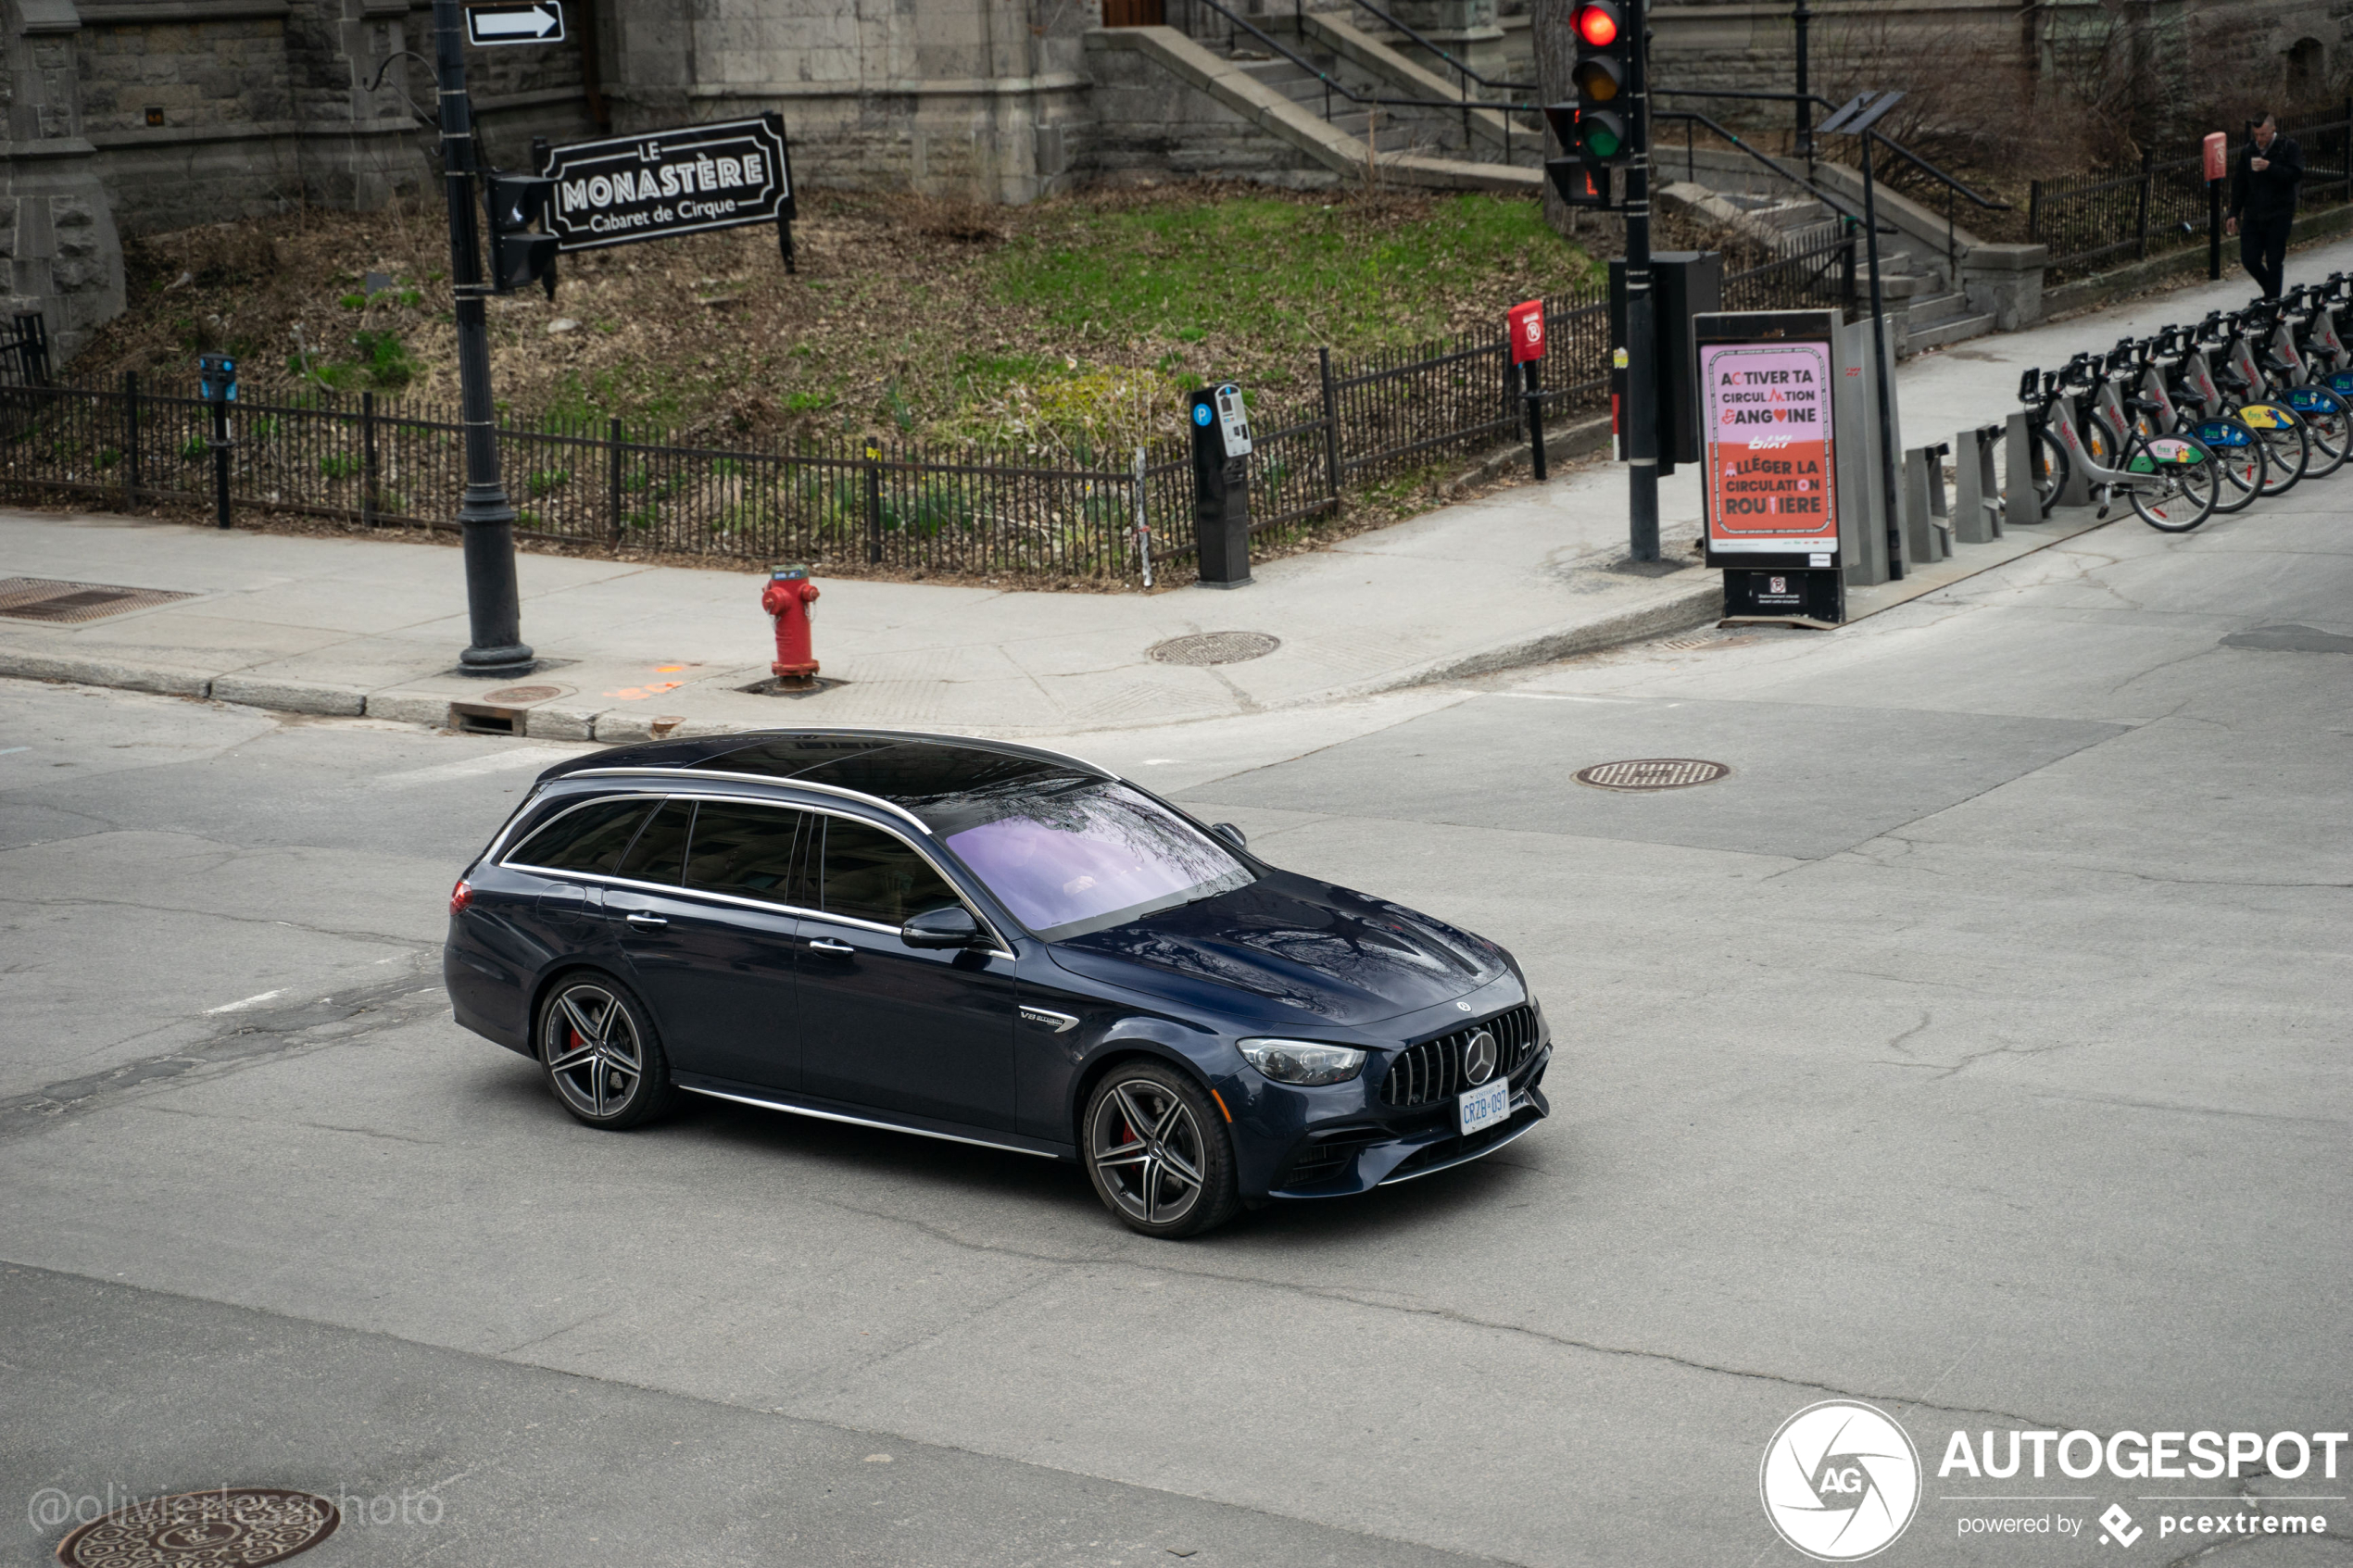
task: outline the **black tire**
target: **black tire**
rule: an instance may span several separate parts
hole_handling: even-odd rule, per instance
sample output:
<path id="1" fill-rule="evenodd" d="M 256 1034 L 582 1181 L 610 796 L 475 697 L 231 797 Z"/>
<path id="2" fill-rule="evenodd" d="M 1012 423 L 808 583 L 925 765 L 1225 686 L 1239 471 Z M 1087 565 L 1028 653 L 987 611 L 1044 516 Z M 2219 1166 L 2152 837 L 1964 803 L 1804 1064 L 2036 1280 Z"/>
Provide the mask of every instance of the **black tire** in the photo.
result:
<path id="1" fill-rule="evenodd" d="M 656 1120 L 673 1109 L 678 1093 L 648 1011 L 627 987 L 607 974 L 585 971 L 562 976 L 543 1000 L 534 1032 L 535 1056 L 541 1063 L 552 1093 L 568 1112 L 585 1124 L 606 1130 L 621 1130 Z"/>
<path id="2" fill-rule="evenodd" d="M 2345 400 L 2323 386 L 2302 389 L 2319 394 L 2331 407 L 2322 410 L 2300 411 L 2310 439 L 2313 456 L 2306 475 L 2318 479 L 2334 473 L 2353 454 L 2353 422 L 2349 422 Z"/>
<path id="3" fill-rule="evenodd" d="M 2095 410 L 2086 410 L 2079 421 L 2078 433 L 2090 462 L 2096 467 L 2114 470 L 2120 467 L 2120 454 L 2123 445 Z"/>
<path id="4" fill-rule="evenodd" d="M 2237 420 L 2224 417 L 2219 420 L 2198 420 L 2192 430 L 2202 430 L 2209 423 L 2221 423 L 2237 427 L 2236 431 L 2225 433 L 2245 437 L 2241 445 L 2208 445 L 2215 452 L 2221 479 L 2215 511 L 2222 515 L 2235 514 L 2252 505 L 2263 493 L 2269 459 L 2266 447 L 2256 433 Z"/>
<path id="5" fill-rule="evenodd" d="M 1116 1063 L 1091 1092 L 1081 1125 L 1081 1148 L 1089 1179 L 1105 1206 L 1130 1229 L 1156 1238 L 1174 1239 L 1199 1235 L 1228 1221 L 1240 1207 L 1234 1153 L 1227 1123 L 1209 1095 L 1187 1073 L 1157 1061 L 1136 1060 Z"/>
<path id="6" fill-rule="evenodd" d="M 2266 446 L 2267 469 L 2263 495 L 2270 497 L 2285 494 L 2305 477 L 2311 460 L 2310 439 L 2300 419 L 2291 424 L 2274 427 L 2256 427 Z M 2244 409 L 2238 417 L 2244 419 Z"/>
<path id="7" fill-rule="evenodd" d="M 2146 440 L 2137 437 L 2125 450 L 2124 469 L 2136 474 L 2150 471 L 2161 477 L 2165 488 L 2153 493 L 2133 485 L 2129 492 L 2129 502 L 2137 515 L 2152 528 L 2168 533 L 2187 533 L 2198 527 L 2213 514 L 2221 483 L 2213 453 L 2201 443 L 2184 435 L 2163 438 L 2170 443 L 2178 442 L 2193 460 L 2179 464 L 2158 462 Z"/>
<path id="8" fill-rule="evenodd" d="M 2035 445 L 2035 487 L 2040 517 L 2047 518 L 2064 491 L 2071 473 L 2071 462 L 2063 441 L 2046 423 L 2038 428 L 2038 438 Z"/>

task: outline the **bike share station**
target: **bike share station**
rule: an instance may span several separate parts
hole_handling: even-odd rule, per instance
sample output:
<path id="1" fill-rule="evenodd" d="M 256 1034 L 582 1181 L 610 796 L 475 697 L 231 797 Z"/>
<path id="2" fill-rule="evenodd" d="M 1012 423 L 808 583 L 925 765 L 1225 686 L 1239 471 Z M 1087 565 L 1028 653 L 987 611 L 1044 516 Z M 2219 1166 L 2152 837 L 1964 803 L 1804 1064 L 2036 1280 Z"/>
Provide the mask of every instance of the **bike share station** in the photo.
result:
<path id="1" fill-rule="evenodd" d="M 1698 410 L 1705 566 L 1725 572 L 1725 624 L 1776 624 L 1828 630 L 1904 602 L 2089 529 L 2102 521 L 2087 505 L 2040 517 L 2032 481 L 2006 486 L 2007 475 L 2032 476 L 2033 455 L 2008 422 L 1962 430 L 1951 442 L 1904 449 L 1894 387 L 1887 387 L 1884 428 L 1871 323 L 1825 310 L 1700 313 L 1692 316 L 1688 360 L 1664 381 L 1686 381 Z M 1891 474 L 1882 428 L 1896 433 L 1897 464 Z"/>

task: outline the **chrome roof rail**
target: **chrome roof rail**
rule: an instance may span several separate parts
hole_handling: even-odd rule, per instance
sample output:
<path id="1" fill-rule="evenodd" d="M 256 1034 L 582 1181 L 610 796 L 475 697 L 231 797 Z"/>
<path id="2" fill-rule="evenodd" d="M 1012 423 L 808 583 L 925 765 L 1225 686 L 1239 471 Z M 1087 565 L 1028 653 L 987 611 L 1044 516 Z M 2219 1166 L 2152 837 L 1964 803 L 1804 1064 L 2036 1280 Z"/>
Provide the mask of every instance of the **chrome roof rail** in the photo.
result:
<path id="1" fill-rule="evenodd" d="M 700 779 L 749 783 L 770 787 L 803 790 L 829 797 L 852 800 L 893 814 L 927 835 L 933 833 L 927 822 L 912 811 L 890 800 L 839 786 L 774 775 L 736 772 L 694 767 L 652 768 L 648 767 L 613 767 L 578 770 L 560 776 L 556 784 L 574 779 L 606 777 L 659 778 L 674 782 Z"/>

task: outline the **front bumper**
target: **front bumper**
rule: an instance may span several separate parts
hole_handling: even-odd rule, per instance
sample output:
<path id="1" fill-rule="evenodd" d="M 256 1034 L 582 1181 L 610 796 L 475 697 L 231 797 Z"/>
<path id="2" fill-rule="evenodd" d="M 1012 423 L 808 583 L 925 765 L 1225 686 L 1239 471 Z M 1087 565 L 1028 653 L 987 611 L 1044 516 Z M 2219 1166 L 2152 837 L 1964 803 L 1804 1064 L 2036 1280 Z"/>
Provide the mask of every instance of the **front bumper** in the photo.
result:
<path id="1" fill-rule="evenodd" d="M 1352 1124 L 1311 1124 L 1288 1152 L 1265 1195 L 1274 1198 L 1339 1198 L 1427 1175 L 1485 1157 L 1523 1136 L 1550 1114 L 1549 1103 L 1540 1085 L 1553 1052 L 1546 1044 L 1512 1078 L 1511 1115 L 1504 1122 L 1466 1136 L 1459 1133 L 1456 1106 L 1451 1099 L 1437 1108 L 1422 1107 L 1409 1117 L 1383 1123 L 1361 1120 Z"/>

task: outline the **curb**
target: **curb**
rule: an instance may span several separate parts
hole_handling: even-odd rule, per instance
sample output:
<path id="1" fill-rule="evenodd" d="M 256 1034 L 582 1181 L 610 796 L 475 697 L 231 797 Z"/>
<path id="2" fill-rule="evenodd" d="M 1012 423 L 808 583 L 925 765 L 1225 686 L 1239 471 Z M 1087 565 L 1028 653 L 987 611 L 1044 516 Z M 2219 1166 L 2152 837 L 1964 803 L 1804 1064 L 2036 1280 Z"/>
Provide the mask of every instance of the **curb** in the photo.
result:
<path id="1" fill-rule="evenodd" d="M 1543 633 L 1502 642 L 1473 653 L 1447 658 L 1349 695 L 1363 695 L 1481 675 L 1559 659 L 1711 623 L 1720 619 L 1725 608 L 1721 578 L 1702 571 L 1706 579 L 1666 599 L 1633 608 L 1568 631 Z"/>
<path id="2" fill-rule="evenodd" d="M 372 692 L 359 686 L 226 674 L 213 676 L 171 667 L 56 655 L 0 646 L 0 678 L 51 681 L 225 702 L 279 712 L 333 717 L 369 717 L 435 729 L 459 729 L 457 708 L 465 698 L 393 687 Z M 1351 699 L 1551 661 L 1703 625 L 1720 618 L 1723 604 L 1720 582 L 1703 572 L 1704 580 L 1668 596 L 1568 629 L 1521 635 L 1344 687 L 1329 689 L 1291 706 Z M 749 723 L 551 704 L 512 709 L 516 738 L 611 744 L 744 732 L 761 727 Z"/>

